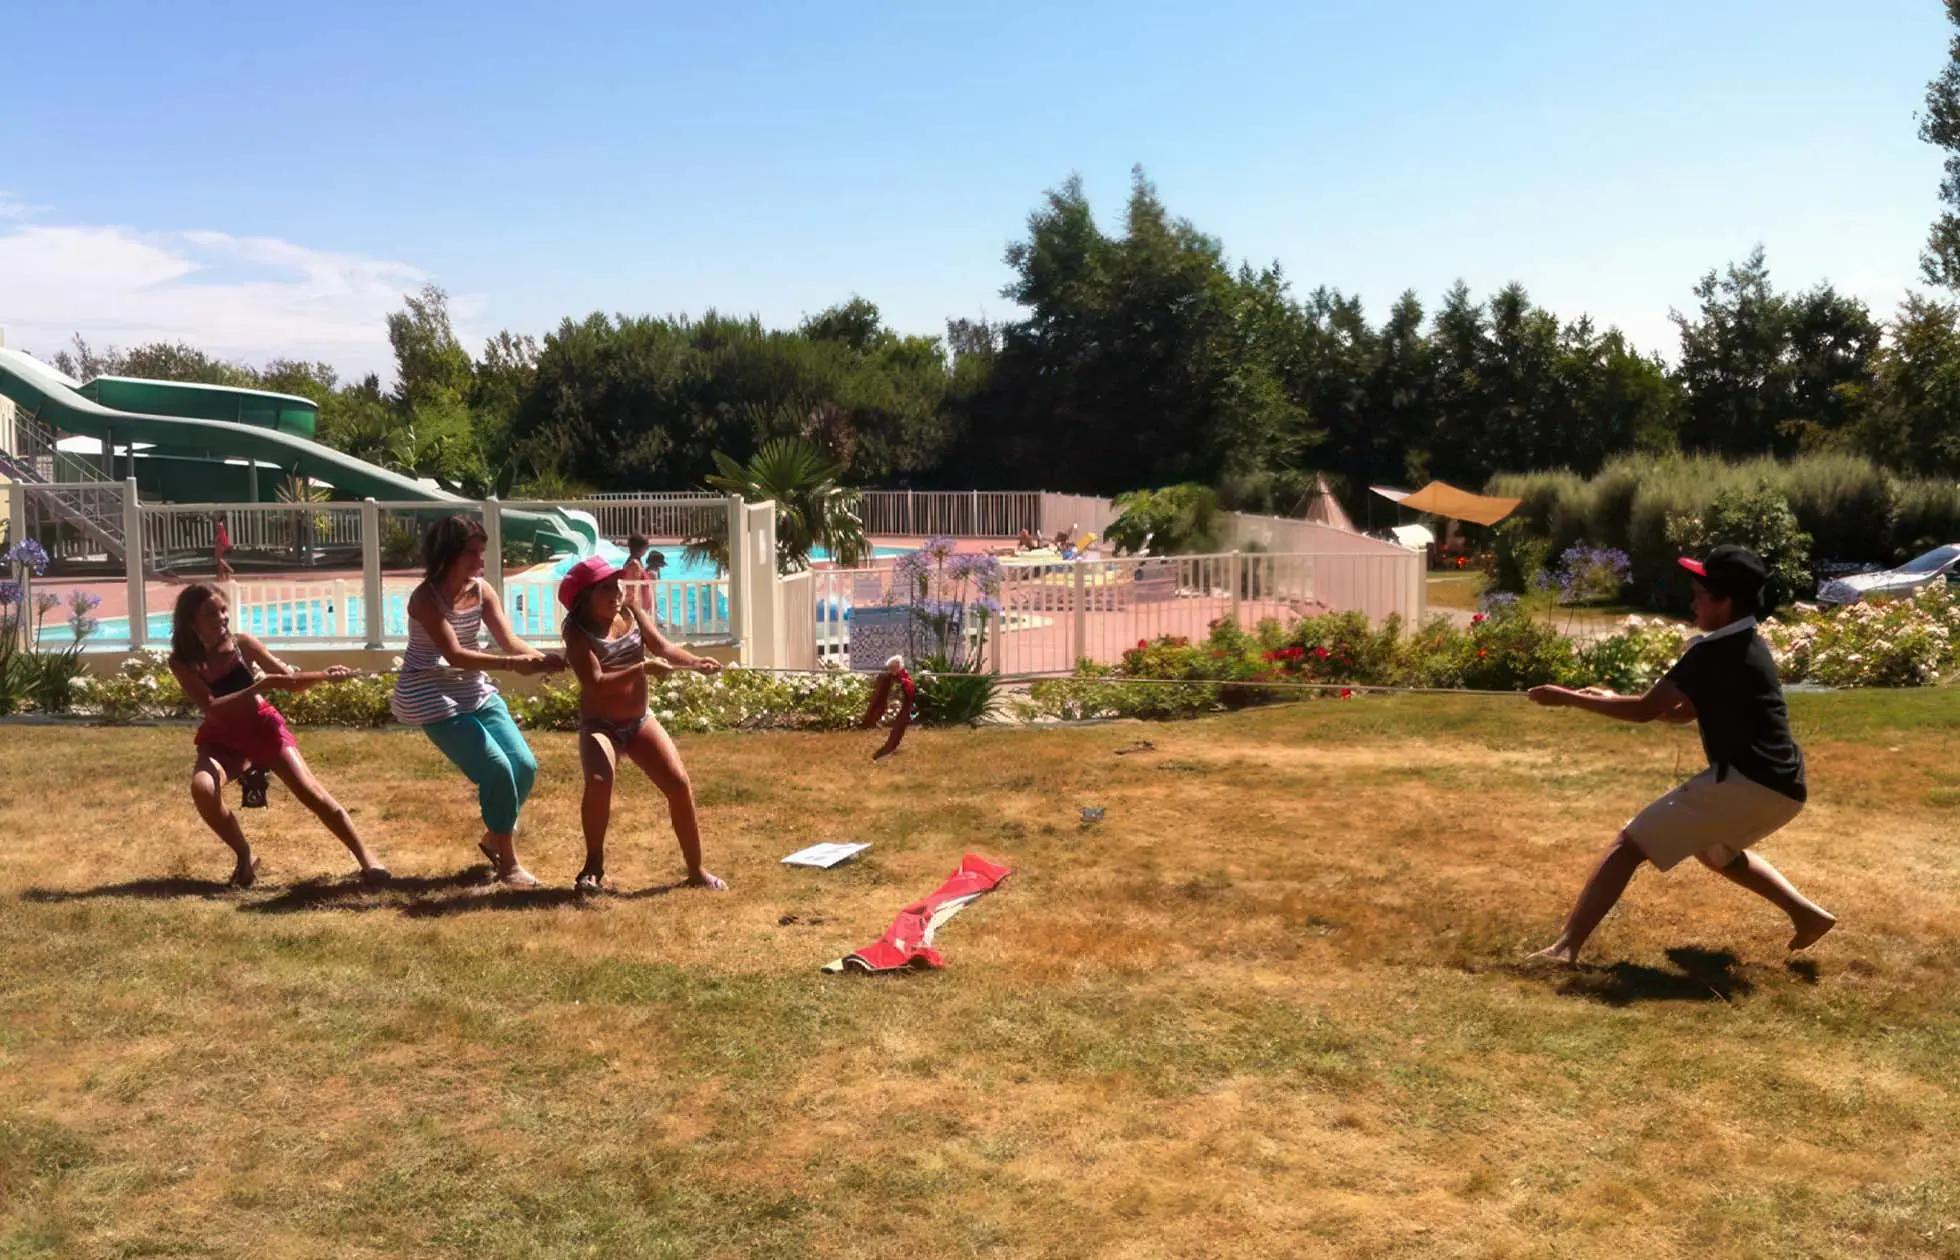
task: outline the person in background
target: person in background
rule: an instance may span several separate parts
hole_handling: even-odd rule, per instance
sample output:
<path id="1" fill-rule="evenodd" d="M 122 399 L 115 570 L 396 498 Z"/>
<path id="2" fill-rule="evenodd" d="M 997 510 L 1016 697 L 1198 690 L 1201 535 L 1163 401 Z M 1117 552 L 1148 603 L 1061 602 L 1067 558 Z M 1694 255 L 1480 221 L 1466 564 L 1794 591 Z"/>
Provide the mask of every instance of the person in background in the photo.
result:
<path id="1" fill-rule="evenodd" d="M 234 579 L 234 572 L 226 557 L 232 546 L 224 516 L 221 512 L 214 517 L 214 555 L 216 580 L 221 583 L 231 583 Z"/>
<path id="2" fill-rule="evenodd" d="M 650 607 L 651 592 L 644 584 L 651 580 L 642 558 L 648 550 L 649 540 L 644 534 L 635 533 L 630 535 L 626 543 L 626 557 L 618 572 L 618 578 L 627 594 L 628 602 L 644 607 Z"/>

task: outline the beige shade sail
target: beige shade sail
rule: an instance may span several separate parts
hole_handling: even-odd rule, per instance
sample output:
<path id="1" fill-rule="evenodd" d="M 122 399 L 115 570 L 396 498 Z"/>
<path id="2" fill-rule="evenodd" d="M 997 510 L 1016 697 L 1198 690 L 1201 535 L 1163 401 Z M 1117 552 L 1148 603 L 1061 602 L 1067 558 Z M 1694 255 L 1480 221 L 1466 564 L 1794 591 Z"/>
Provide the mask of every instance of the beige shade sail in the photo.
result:
<path id="1" fill-rule="evenodd" d="M 1465 491 L 1440 481 L 1433 481 L 1399 501 L 1401 506 L 1411 510 L 1458 519 L 1485 526 L 1494 525 L 1515 511 L 1521 503 L 1521 499 L 1486 496 Z"/>

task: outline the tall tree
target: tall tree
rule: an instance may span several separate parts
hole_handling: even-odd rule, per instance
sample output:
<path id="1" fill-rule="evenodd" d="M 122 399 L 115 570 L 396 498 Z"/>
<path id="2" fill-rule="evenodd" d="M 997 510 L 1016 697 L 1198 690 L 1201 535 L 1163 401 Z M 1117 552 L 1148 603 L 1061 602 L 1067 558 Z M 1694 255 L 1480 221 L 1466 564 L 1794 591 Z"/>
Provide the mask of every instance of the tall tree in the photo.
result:
<path id="1" fill-rule="evenodd" d="M 1927 282 L 1952 289 L 1960 289 L 1960 30 L 1949 38 L 1947 64 L 1928 85 L 1924 113 L 1919 118 L 1919 137 L 1945 151 L 1943 179 L 1939 188 L 1943 209 L 1931 227 L 1926 249 L 1921 256 L 1922 271 Z M 1960 0 L 1944 0 L 1949 22 L 1960 28 Z"/>
<path id="2" fill-rule="evenodd" d="M 1732 456 L 1787 455 L 1805 448 L 1841 444 L 1858 426 L 1857 408 L 1866 396 L 1881 332 L 1861 301 L 1838 294 L 1827 284 L 1791 297 L 1773 288 L 1763 250 L 1759 246 L 1741 263 L 1705 275 L 1694 291 L 1701 304 L 1697 318 L 1673 312 L 1683 342 L 1678 374 L 1685 395 L 1680 436 L 1684 447 Z"/>

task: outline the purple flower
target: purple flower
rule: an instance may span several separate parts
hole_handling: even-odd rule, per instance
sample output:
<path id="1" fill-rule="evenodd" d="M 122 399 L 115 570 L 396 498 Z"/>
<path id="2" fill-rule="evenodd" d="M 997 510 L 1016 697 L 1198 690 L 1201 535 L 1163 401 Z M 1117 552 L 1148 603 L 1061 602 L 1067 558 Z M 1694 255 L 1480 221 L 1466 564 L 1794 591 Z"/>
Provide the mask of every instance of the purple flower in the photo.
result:
<path id="1" fill-rule="evenodd" d="M 16 542 L 5 552 L 5 559 L 28 568 L 36 575 L 45 573 L 49 558 L 45 550 L 38 541 L 27 537 Z"/>
<path id="2" fill-rule="evenodd" d="M 984 590 L 997 589 L 1000 579 L 1000 565 L 995 557 L 982 553 L 963 553 L 953 557 L 947 567 L 948 576 L 959 581 L 972 580 Z"/>
<path id="3" fill-rule="evenodd" d="M 21 586 L 18 582 L 12 581 L 0 580 L 0 607 L 10 607 L 20 602 L 22 592 Z"/>
<path id="4" fill-rule="evenodd" d="M 956 539 L 946 536 L 934 536 L 927 539 L 922 550 L 925 555 L 935 560 L 944 561 L 955 554 L 957 547 Z"/>
<path id="5" fill-rule="evenodd" d="M 1000 600 L 989 597 L 984 597 L 975 601 L 971 606 L 975 613 L 983 617 L 999 617 L 1004 609 Z"/>
<path id="6" fill-rule="evenodd" d="M 100 605 L 102 601 L 100 597 L 92 593 L 81 590 L 76 590 L 71 593 L 68 603 L 73 614 L 77 616 L 85 615 Z"/>
<path id="7" fill-rule="evenodd" d="M 47 613 L 60 606 L 62 602 L 61 597 L 51 592 L 42 592 L 34 597 L 34 604 L 37 612 L 43 616 Z"/>
<path id="8" fill-rule="evenodd" d="M 74 638 L 78 642 L 85 638 L 95 630 L 98 624 L 97 619 L 87 615 L 78 613 L 70 618 L 69 625 Z"/>

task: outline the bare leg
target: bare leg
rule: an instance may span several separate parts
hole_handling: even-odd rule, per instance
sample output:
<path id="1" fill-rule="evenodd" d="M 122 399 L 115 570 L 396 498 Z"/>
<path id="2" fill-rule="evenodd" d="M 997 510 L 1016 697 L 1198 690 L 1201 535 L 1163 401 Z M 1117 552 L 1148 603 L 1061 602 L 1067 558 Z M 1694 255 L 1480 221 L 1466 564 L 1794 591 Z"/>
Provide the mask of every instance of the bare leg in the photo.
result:
<path id="1" fill-rule="evenodd" d="M 1593 931 L 1622 896 L 1630 880 L 1647 858 L 1623 833 L 1607 849 L 1585 884 L 1559 938 L 1550 946 L 1531 955 L 1535 958 L 1573 964 Z"/>
<path id="2" fill-rule="evenodd" d="M 211 756 L 200 754 L 194 767 L 191 786 L 193 801 L 202 819 L 235 854 L 236 862 L 231 882 L 241 887 L 249 887 L 256 879 L 256 864 L 237 817 L 224 803 L 222 791 L 230 776 L 224 766 Z"/>
<path id="3" fill-rule="evenodd" d="M 386 880 L 387 870 L 372 859 L 359 836 L 347 811 L 319 784 L 297 747 L 283 748 L 279 760 L 270 767 L 297 799 L 319 818 L 350 852 L 366 877 L 372 880 Z"/>
<path id="4" fill-rule="evenodd" d="M 642 769 L 667 799 L 673 827 L 689 872 L 688 883 L 718 891 L 727 890 L 726 882 L 703 869 L 698 821 L 690 781 L 671 738 L 655 719 L 648 718 L 626 750 L 631 760 Z"/>
<path id="5" fill-rule="evenodd" d="M 604 879 L 604 848 L 610 818 L 617 754 L 610 737 L 596 733 L 580 733 L 579 745 L 584 784 L 581 806 L 581 820 L 587 854 L 579 878 Z"/>
<path id="6" fill-rule="evenodd" d="M 1704 864 L 1734 883 L 1770 901 L 1789 916 L 1796 930 L 1788 947 L 1793 951 L 1804 949 L 1819 940 L 1837 924 L 1835 917 L 1800 894 L 1788 880 L 1765 859 L 1746 850 L 1724 864 L 1706 854 L 1696 855 Z"/>

